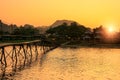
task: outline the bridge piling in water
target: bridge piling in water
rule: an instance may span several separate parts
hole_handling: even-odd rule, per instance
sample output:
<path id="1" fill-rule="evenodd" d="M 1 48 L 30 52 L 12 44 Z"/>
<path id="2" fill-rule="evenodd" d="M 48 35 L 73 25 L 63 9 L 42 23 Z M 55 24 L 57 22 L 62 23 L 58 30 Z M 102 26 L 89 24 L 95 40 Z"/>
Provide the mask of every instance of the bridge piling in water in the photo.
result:
<path id="1" fill-rule="evenodd" d="M 54 46 L 49 46 L 51 45 L 47 46 L 49 45 L 46 46 L 44 43 L 44 42 L 43 40 L 43 44 L 41 40 L 34 40 L 36 41 L 25 42 L 19 43 L 15 43 L 5 44 L 0 46 L 0 69 L 1 67 L 0 73 L 0 77 L 1 79 L 5 77 L 6 75 L 10 73 L 14 73 L 18 70 L 21 70 L 27 66 L 29 66 L 34 62 L 38 60 L 41 55 L 42 58 L 42 55 L 51 50 L 56 47 Z"/>

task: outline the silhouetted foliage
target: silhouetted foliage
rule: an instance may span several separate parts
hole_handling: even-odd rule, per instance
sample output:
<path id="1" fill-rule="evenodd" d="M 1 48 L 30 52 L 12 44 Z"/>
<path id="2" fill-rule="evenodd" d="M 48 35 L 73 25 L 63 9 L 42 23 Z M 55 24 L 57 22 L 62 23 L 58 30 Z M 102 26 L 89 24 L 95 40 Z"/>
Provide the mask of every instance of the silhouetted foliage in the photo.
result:
<path id="1" fill-rule="evenodd" d="M 68 38 L 73 39 L 78 38 L 82 36 L 86 30 L 86 27 L 82 25 L 78 25 L 75 21 L 74 23 L 71 23 L 71 25 L 68 25 L 65 23 L 59 26 L 52 28 L 49 29 L 45 32 L 53 36 L 57 37 Z"/>
<path id="2" fill-rule="evenodd" d="M 27 25 L 21 26 L 20 27 L 15 29 L 12 34 L 17 35 L 34 35 L 39 34 L 39 30 L 35 28 L 31 25 L 25 24 Z"/>
<path id="3" fill-rule="evenodd" d="M 13 30 L 17 28 L 17 26 L 13 24 L 9 25 L 4 23 L 0 20 L 0 35 L 3 35 L 10 34 L 14 31 Z"/>
<path id="4" fill-rule="evenodd" d="M 81 37 L 87 29 L 88 28 L 84 28 L 86 27 L 82 25 L 77 25 L 77 23 L 73 22 L 75 23 L 71 23 L 71 25 L 69 27 L 69 32 L 68 36 L 72 38 L 74 38 Z"/>

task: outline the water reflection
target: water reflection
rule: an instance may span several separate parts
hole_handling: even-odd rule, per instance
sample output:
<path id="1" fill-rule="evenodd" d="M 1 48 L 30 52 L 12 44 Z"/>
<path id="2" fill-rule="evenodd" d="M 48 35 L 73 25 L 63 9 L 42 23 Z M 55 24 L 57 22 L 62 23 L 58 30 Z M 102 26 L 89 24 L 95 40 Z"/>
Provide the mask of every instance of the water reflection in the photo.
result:
<path id="1" fill-rule="evenodd" d="M 75 49 L 67 48 L 58 48 L 50 52 L 43 56 L 43 57 L 41 60 L 42 63 L 39 64 L 39 62 L 35 65 L 28 69 L 26 69 L 23 71 L 17 73 L 19 74 L 14 77 L 15 80 L 119 80 L 120 78 L 120 49 L 115 49 L 93 48 L 79 48 Z"/>

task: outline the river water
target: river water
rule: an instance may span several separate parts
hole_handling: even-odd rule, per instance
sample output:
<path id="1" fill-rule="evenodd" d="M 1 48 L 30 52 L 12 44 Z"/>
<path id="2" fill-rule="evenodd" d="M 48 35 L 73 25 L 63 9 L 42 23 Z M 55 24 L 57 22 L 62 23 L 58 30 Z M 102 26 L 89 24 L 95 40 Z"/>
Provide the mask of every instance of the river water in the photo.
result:
<path id="1" fill-rule="evenodd" d="M 16 72 L 18 73 L 12 78 L 15 80 L 120 80 L 120 49 L 102 48 L 58 48 L 44 55 L 43 58 L 36 63 L 31 67 L 20 72 Z"/>

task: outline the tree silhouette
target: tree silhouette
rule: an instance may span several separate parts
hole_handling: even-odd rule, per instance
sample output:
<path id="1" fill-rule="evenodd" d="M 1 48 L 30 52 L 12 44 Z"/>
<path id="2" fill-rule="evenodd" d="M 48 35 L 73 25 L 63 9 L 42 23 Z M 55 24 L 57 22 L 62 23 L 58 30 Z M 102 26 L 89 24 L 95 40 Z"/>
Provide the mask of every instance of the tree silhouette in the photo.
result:
<path id="1" fill-rule="evenodd" d="M 33 26 L 26 24 L 28 25 L 20 26 L 20 27 L 15 29 L 12 34 L 17 35 L 35 35 L 39 34 L 39 30 L 38 29 L 33 27 Z"/>
<path id="2" fill-rule="evenodd" d="M 63 24 L 53 28 L 48 29 L 46 32 L 47 33 L 53 36 L 65 38 L 75 39 L 79 38 L 83 35 L 86 30 L 86 27 L 82 25 L 78 25 L 76 22 L 72 22 L 74 23 L 71 23 L 71 25 L 66 25 L 68 24 L 64 23 Z"/>

